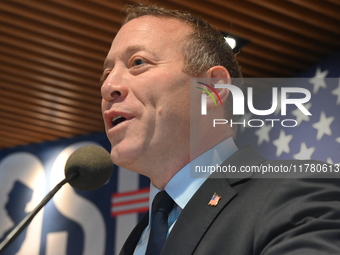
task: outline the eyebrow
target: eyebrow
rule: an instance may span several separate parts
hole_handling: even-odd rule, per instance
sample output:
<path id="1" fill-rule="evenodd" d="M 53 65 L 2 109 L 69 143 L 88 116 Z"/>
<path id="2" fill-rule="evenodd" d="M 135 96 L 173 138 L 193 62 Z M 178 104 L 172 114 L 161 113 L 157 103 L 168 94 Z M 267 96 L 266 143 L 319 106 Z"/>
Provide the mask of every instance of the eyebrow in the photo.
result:
<path id="1" fill-rule="evenodd" d="M 136 52 L 140 51 L 144 51 L 155 55 L 155 52 L 151 52 L 149 49 L 148 51 L 144 45 L 129 45 L 125 50 L 123 54 L 125 55 L 129 55 Z M 113 58 L 107 57 L 106 58 L 103 65 L 103 71 L 105 71 L 108 67 L 113 66 L 114 66 L 115 62 Z M 103 79 L 104 75 L 103 73 L 100 79 L 100 82 L 103 83 Z"/>
<path id="2" fill-rule="evenodd" d="M 124 52 L 124 55 L 129 55 L 135 52 L 142 51 L 148 52 L 151 53 L 155 53 L 153 52 L 148 51 L 144 45 L 131 45 L 126 48 Z M 111 58 L 109 58 L 107 57 L 104 62 L 103 67 L 104 71 L 108 66 L 113 66 L 114 64 L 114 60 Z"/>
<path id="3" fill-rule="evenodd" d="M 103 70 L 105 70 L 108 66 L 112 66 L 114 63 L 114 61 L 110 58 L 106 57 L 103 65 Z"/>

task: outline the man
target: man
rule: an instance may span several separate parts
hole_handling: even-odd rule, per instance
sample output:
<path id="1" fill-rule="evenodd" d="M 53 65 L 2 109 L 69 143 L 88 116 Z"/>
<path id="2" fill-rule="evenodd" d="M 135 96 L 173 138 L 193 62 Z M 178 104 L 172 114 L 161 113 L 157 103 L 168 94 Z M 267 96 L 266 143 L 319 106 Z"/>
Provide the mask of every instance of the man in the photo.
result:
<path id="1" fill-rule="evenodd" d="M 114 39 L 104 64 L 102 92 L 102 109 L 107 135 L 112 145 L 111 156 L 115 164 L 151 178 L 150 202 L 162 190 L 166 191 L 175 203 L 168 217 L 167 239 L 160 254 L 340 254 L 340 189 L 336 179 L 265 179 L 247 174 L 243 176 L 227 176 L 220 174 L 198 178 L 190 178 L 190 164 L 204 166 L 217 165 L 238 167 L 265 164 L 279 165 L 297 162 L 267 161 L 250 146 L 238 150 L 232 139 L 235 132 L 230 126 L 220 125 L 212 130 L 211 120 L 231 117 L 231 96 L 227 89 L 217 89 L 216 93 L 223 103 L 215 105 L 211 98 L 207 97 L 208 116 L 200 116 L 202 89 L 192 89 L 191 78 L 202 79 L 222 83 L 241 76 L 235 57 L 221 34 L 204 21 L 189 14 L 155 7 L 136 6 L 129 9 L 126 21 Z M 149 212 L 135 228 L 122 249 L 121 254 L 149 254 L 153 244 L 148 245 L 155 227 L 151 227 L 154 215 Z M 205 88 L 206 84 L 195 83 L 196 87 Z"/>

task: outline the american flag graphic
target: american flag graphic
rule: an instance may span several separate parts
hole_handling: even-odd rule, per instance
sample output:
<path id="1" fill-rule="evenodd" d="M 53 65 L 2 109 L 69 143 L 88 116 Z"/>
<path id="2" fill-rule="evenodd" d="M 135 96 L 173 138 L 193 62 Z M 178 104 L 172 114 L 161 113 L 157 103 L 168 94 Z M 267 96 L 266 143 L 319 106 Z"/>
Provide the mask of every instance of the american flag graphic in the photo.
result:
<path id="1" fill-rule="evenodd" d="M 136 213 L 140 213 L 148 211 L 149 207 L 149 193 L 150 189 L 148 188 L 144 188 L 135 191 L 131 191 L 122 193 L 116 193 L 112 195 L 111 214 L 113 217 L 126 214 Z"/>
<path id="2" fill-rule="evenodd" d="M 219 196 L 215 193 L 212 197 L 208 204 L 208 205 L 213 206 L 217 206 L 218 203 L 221 198 L 221 196 Z"/>
<path id="3" fill-rule="evenodd" d="M 275 122 L 274 126 L 269 122 L 261 127 L 255 128 L 239 128 L 236 142 L 239 147 L 249 143 L 255 146 L 263 155 L 269 159 L 314 159 L 336 164 L 340 163 L 340 60 L 340 53 L 308 70 L 300 76 L 305 78 L 296 78 L 288 80 L 288 86 L 293 81 L 295 87 L 299 87 L 307 89 L 311 94 L 311 99 L 303 106 L 313 115 L 305 115 L 296 106 L 287 108 L 287 116 L 281 116 L 280 107 L 269 117 L 272 119 L 294 119 L 297 123 L 297 127 L 283 127 L 279 122 Z M 244 118 L 249 119 L 268 119 L 268 116 L 255 116 L 250 113 L 245 115 Z"/>

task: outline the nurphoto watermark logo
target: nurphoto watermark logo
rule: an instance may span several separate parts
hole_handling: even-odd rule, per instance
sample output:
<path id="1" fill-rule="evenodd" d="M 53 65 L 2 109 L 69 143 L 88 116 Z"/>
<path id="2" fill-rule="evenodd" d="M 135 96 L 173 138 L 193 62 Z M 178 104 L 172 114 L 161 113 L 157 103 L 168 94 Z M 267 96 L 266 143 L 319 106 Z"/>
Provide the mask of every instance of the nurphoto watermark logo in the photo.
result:
<path id="1" fill-rule="evenodd" d="M 340 106 L 340 78 L 317 79 L 313 78 L 299 77 L 297 78 L 263 78 L 223 79 L 191 78 L 190 83 L 190 177 L 195 178 L 228 178 L 232 179 L 245 178 L 340 178 L 339 148 L 340 140 L 339 118 Z M 260 151 L 269 159 L 286 159 L 285 163 L 274 160 L 264 161 L 256 164 L 251 160 L 254 154 L 250 154 L 240 162 L 234 160 L 236 156 L 230 156 L 230 160 L 225 160 L 225 154 L 230 153 L 234 145 L 241 147 L 250 144 Z M 201 154 L 201 147 L 210 149 Z"/>
<path id="2" fill-rule="evenodd" d="M 312 115 L 304 105 L 310 101 L 311 97 L 310 91 L 305 88 L 297 87 L 276 87 L 270 86 L 272 98 L 271 99 L 271 106 L 267 109 L 257 109 L 254 105 L 254 88 L 250 86 L 246 88 L 247 93 L 245 95 L 242 89 L 236 85 L 231 84 L 209 83 L 200 81 L 196 81 L 196 85 L 202 85 L 195 87 L 205 92 L 201 96 L 201 115 L 208 115 L 207 99 L 210 98 L 216 106 L 224 104 L 223 103 L 217 89 L 227 89 L 231 95 L 233 100 L 232 107 L 232 114 L 237 116 L 245 115 L 245 106 L 247 106 L 250 113 L 254 116 L 269 116 L 279 109 L 280 111 L 280 116 L 285 117 L 287 114 L 287 107 L 290 106 L 295 107 L 301 111 L 305 115 Z M 272 127 L 278 123 L 285 127 L 295 127 L 299 124 L 295 119 L 287 118 L 262 118 L 242 119 L 236 121 L 233 119 L 213 119 L 212 126 L 229 124 L 230 126 L 239 125 L 246 127 L 253 127 L 257 128 L 269 123 Z"/>

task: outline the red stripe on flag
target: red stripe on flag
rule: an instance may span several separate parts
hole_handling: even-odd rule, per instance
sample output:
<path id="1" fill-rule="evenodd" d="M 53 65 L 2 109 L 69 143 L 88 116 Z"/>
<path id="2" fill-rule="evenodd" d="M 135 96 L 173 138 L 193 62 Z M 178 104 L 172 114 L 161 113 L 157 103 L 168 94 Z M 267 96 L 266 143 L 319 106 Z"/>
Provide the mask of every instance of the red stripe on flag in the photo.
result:
<path id="1" fill-rule="evenodd" d="M 113 217 L 125 214 L 136 213 L 140 213 L 148 211 L 149 208 L 147 207 L 142 207 L 144 208 L 133 209 L 124 211 L 114 212 L 111 213 L 111 217 L 112 215 Z"/>
<path id="2" fill-rule="evenodd" d="M 116 216 L 127 214 L 136 213 L 140 213 L 145 212 L 149 210 L 149 207 L 145 205 L 147 204 L 149 200 L 148 194 L 150 190 L 150 188 L 143 188 L 139 190 L 138 190 L 121 193 L 116 193 L 112 195 L 111 210 L 111 216 L 115 217 Z M 135 204 L 135 208 L 133 208 L 134 206 Z M 114 202 L 117 201 L 118 199 L 118 202 Z M 123 208 L 126 207 L 127 205 L 127 208 Z"/>

